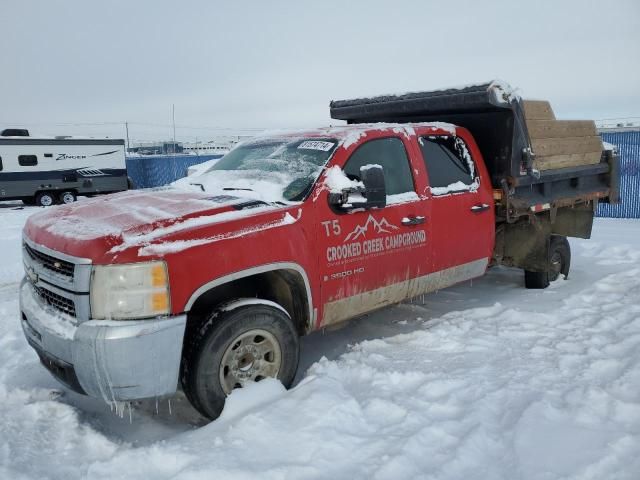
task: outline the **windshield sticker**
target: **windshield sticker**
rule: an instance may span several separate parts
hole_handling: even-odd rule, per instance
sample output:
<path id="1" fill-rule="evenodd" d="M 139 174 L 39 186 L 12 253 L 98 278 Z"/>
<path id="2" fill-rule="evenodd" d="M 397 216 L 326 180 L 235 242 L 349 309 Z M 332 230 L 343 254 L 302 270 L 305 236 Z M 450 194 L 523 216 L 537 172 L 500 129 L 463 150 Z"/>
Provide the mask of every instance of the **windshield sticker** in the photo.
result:
<path id="1" fill-rule="evenodd" d="M 313 150 L 326 151 L 324 152 L 331 150 L 335 144 L 333 142 L 319 141 L 304 141 L 296 148 L 301 149 Z"/>

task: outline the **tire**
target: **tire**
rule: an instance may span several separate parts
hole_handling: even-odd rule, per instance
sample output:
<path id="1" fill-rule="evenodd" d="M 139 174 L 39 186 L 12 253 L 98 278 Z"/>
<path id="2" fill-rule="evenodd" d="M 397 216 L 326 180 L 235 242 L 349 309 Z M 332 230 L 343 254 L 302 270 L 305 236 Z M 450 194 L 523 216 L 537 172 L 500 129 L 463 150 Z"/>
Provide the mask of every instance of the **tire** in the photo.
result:
<path id="1" fill-rule="evenodd" d="M 24 197 L 21 199 L 23 204 L 28 206 L 32 206 L 36 205 L 36 201 L 35 197 Z"/>
<path id="2" fill-rule="evenodd" d="M 280 380 L 286 388 L 290 386 L 296 374 L 299 356 L 299 338 L 292 322 L 288 315 L 277 307 L 263 304 L 252 304 L 230 309 L 233 305 L 226 306 L 225 310 L 217 309 L 200 326 L 187 331 L 183 351 L 181 381 L 184 392 L 193 407 L 211 421 L 219 416 L 223 408 L 226 397 L 233 389 L 264 378 L 274 376 Z"/>
<path id="3" fill-rule="evenodd" d="M 46 206 L 51 206 L 55 204 L 55 199 L 54 195 L 50 192 L 41 192 L 36 195 L 36 199 L 35 201 L 36 205 L 43 206 L 48 207 Z"/>
<path id="4" fill-rule="evenodd" d="M 64 191 L 60 193 L 58 197 L 59 203 L 63 204 L 67 204 L 74 203 L 77 199 L 75 192 L 71 191 Z"/>
<path id="5" fill-rule="evenodd" d="M 562 275 L 567 279 L 569 273 L 571 258 L 570 247 L 566 237 L 553 235 L 550 240 L 548 259 L 548 270 L 545 272 L 534 272 L 525 270 L 525 287 L 529 289 L 544 289 L 548 287 L 551 282 L 555 281 Z"/>

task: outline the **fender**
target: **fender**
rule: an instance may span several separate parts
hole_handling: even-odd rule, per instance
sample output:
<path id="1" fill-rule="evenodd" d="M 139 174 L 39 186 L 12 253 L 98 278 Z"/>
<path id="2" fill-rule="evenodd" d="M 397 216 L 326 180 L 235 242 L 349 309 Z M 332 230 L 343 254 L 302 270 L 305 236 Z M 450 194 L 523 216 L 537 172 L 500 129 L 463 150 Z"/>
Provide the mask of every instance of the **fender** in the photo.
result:
<path id="1" fill-rule="evenodd" d="M 216 287 L 232 281 L 258 274 L 280 270 L 293 270 L 300 274 L 304 282 L 309 308 L 309 321 L 310 325 L 315 325 L 317 311 L 314 307 L 312 295 L 308 276 L 303 267 L 296 263 L 290 262 L 276 262 L 254 267 L 217 278 L 199 287 L 190 297 L 185 306 L 184 311 L 188 313 L 199 297 L 209 290 Z"/>
<path id="2" fill-rule="evenodd" d="M 287 317 L 291 319 L 290 315 L 280 304 L 267 300 L 256 298 L 239 298 L 228 303 L 221 305 L 220 308 L 221 311 L 229 311 L 234 310 L 241 307 L 249 305 L 264 305 L 275 308 L 279 310 L 284 313 Z"/>

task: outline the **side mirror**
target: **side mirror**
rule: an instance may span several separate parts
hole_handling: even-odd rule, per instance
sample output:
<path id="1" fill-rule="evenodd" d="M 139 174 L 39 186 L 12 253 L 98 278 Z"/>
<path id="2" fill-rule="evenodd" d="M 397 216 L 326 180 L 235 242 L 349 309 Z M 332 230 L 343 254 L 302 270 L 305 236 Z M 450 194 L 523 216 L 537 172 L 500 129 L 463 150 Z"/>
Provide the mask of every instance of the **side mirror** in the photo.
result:
<path id="1" fill-rule="evenodd" d="M 330 206 L 343 210 L 382 208 L 386 206 L 386 189 L 383 168 L 379 165 L 368 165 L 361 167 L 360 174 L 364 188 L 348 188 L 339 193 L 330 193 L 328 198 Z"/>
<path id="2" fill-rule="evenodd" d="M 364 185 L 364 195 L 366 199 L 366 208 L 384 208 L 386 205 L 386 188 L 383 168 L 379 165 L 367 165 L 360 168 L 362 181 Z"/>

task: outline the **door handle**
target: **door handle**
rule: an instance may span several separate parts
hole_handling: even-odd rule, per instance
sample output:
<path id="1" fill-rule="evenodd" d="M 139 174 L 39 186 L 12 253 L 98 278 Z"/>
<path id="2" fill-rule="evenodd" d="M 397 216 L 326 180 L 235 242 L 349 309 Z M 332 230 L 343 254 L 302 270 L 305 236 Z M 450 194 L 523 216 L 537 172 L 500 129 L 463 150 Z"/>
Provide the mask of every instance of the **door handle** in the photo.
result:
<path id="1" fill-rule="evenodd" d="M 488 210 L 490 207 L 490 205 L 484 203 L 482 204 L 475 205 L 471 207 L 471 211 L 475 213 L 479 213 Z"/>
<path id="2" fill-rule="evenodd" d="M 404 217 L 401 221 L 402 225 L 406 226 L 410 226 L 417 225 L 425 223 L 425 217 L 423 216 L 413 216 L 409 217 Z"/>

